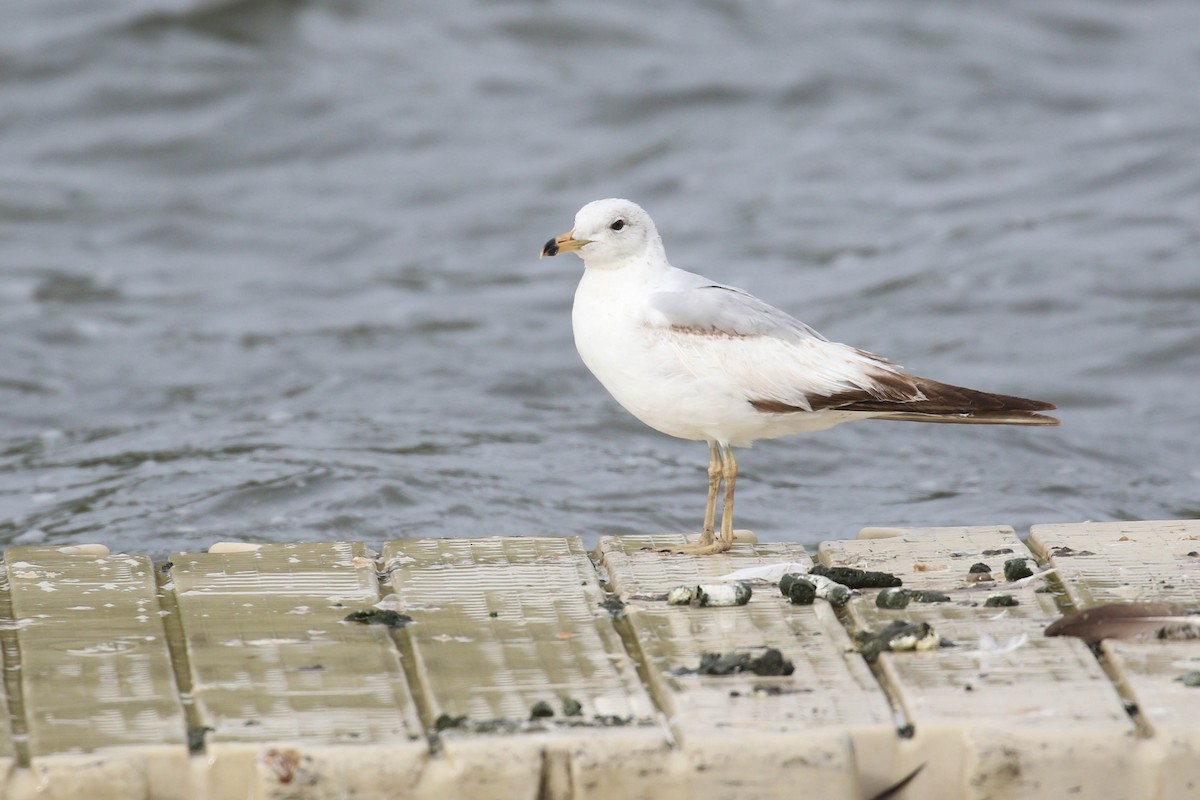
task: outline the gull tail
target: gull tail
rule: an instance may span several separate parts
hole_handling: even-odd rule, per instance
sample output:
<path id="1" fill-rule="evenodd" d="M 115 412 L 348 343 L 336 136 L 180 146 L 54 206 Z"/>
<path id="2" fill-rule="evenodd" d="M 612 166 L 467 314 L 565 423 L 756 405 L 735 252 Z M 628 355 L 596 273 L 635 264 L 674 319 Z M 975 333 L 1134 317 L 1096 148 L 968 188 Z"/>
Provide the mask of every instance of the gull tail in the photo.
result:
<path id="1" fill-rule="evenodd" d="M 898 421 L 911 421 L 929 423 L 1018 425 L 1035 426 L 1060 426 L 1060 419 L 1047 415 L 1029 411 L 1027 412 L 968 412 L 953 414 L 935 414 L 916 412 L 901 412 L 880 414 L 873 417 L 875 419 Z"/>
<path id="2" fill-rule="evenodd" d="M 911 378 L 920 393 L 920 399 L 908 399 L 894 404 L 875 420 L 899 420 L 907 422 L 958 422 L 964 425 L 1058 425 L 1057 418 L 1040 412 L 1055 409 L 1054 404 L 1011 395 L 1000 395 L 948 384 L 926 378 Z"/>
<path id="3" fill-rule="evenodd" d="M 880 369 L 870 376 L 871 381 L 860 387 L 828 394 L 808 394 L 800 401 L 761 398 L 748 401 L 757 411 L 770 414 L 786 414 L 825 411 L 859 412 L 876 419 L 941 423 L 1026 425 L 1049 426 L 1061 424 L 1057 418 L 1041 413 L 1057 407 L 1051 403 L 1008 395 L 984 392 L 909 375 L 887 367 L 885 362 L 879 362 Z"/>
<path id="4" fill-rule="evenodd" d="M 912 376 L 903 376 L 908 384 L 917 390 L 916 395 L 902 398 L 864 399 L 842 406 L 841 410 L 876 412 L 875 419 L 940 423 L 1051 426 L 1061 424 L 1057 418 L 1041 413 L 1056 408 L 1055 404 L 1008 395 L 990 393 Z"/>

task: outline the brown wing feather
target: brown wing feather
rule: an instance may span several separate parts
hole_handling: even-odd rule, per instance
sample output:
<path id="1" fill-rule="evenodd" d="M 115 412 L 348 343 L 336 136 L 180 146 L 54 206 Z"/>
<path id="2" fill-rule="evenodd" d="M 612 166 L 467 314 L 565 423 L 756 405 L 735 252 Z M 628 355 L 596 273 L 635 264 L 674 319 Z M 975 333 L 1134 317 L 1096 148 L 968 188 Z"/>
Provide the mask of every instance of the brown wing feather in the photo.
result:
<path id="1" fill-rule="evenodd" d="M 876 383 L 867 389 L 855 389 L 822 396 L 812 395 L 806 397 L 813 411 L 826 410 L 848 411 L 878 414 L 882 419 L 935 422 L 1056 425 L 1059 420 L 1036 412 L 1055 409 L 1054 404 L 1014 396 L 984 392 L 896 372 L 881 372 L 876 376 Z M 768 413 L 789 413 L 809 410 L 773 400 L 752 400 L 751 404 L 760 411 Z"/>
<path id="2" fill-rule="evenodd" d="M 1074 636 L 1089 642 L 1095 642 L 1108 638 L 1129 638 L 1144 634 L 1155 633 L 1160 638 L 1195 638 L 1194 633 L 1199 619 L 1187 609 L 1179 604 L 1158 602 L 1139 602 L 1103 605 L 1067 614 L 1050 624 L 1045 630 L 1045 636 Z M 1187 636 L 1189 629 L 1194 635 Z"/>

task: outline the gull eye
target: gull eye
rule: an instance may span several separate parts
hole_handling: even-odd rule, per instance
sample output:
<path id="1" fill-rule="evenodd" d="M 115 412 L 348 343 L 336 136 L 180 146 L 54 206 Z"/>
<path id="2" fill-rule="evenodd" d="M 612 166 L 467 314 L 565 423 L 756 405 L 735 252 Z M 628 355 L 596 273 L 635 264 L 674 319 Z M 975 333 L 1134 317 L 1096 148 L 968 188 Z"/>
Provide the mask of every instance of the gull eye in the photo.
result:
<path id="1" fill-rule="evenodd" d="M 624 228 L 626 223 L 623 219 L 618 219 L 609 226 L 612 230 L 616 231 L 620 231 Z"/>

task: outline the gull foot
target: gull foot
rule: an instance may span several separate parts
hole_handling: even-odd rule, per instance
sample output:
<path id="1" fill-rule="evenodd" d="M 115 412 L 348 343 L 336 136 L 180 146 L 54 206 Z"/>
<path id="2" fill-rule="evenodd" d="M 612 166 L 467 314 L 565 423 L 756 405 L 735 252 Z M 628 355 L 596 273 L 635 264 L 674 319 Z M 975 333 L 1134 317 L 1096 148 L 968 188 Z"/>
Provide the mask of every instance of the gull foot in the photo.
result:
<path id="1" fill-rule="evenodd" d="M 725 542 L 719 538 L 709 543 L 703 543 L 699 542 L 677 546 L 658 548 L 657 552 L 666 553 L 698 555 L 710 555 L 728 551 L 732 548 L 733 542 Z"/>
<path id="2" fill-rule="evenodd" d="M 734 543 L 757 544 L 759 540 L 755 534 L 748 530 L 734 530 L 732 542 L 723 542 L 719 537 L 709 542 L 705 542 L 703 534 L 698 542 L 683 545 L 658 548 L 656 552 L 698 555 L 710 555 L 729 551 Z"/>

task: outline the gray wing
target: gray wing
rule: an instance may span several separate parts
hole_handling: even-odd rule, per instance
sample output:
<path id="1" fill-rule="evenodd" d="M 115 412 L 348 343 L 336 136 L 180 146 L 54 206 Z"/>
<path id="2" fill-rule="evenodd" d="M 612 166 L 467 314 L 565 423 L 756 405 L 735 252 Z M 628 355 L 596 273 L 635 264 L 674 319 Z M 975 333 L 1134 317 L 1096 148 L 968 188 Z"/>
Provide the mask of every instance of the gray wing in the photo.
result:
<path id="1" fill-rule="evenodd" d="M 652 294 L 649 305 L 688 373 L 709 380 L 723 378 L 759 412 L 785 414 L 829 409 L 867 413 L 887 419 L 945 422 L 1052 425 L 1058 421 L 1036 412 L 1055 408 L 1052 404 L 1012 396 L 987 393 L 908 375 L 888 360 L 846 345 L 829 341 L 807 325 L 743 291 L 713 283 L 688 272 L 675 275 L 672 288 Z M 697 346 L 697 340 L 706 340 L 706 346 Z"/>
<path id="2" fill-rule="evenodd" d="M 714 283 L 694 274 L 677 271 L 668 278 L 667 287 L 650 295 L 650 325 L 658 328 L 685 373 L 703 381 L 722 384 L 761 411 L 779 413 L 843 406 L 861 397 L 876 400 L 912 399 L 921 395 L 896 365 L 862 350 L 827 340 L 812 328 L 744 291 Z"/>
<path id="3" fill-rule="evenodd" d="M 793 341 L 804 339 L 826 340 L 819 333 L 804 323 L 742 290 L 701 280 L 696 285 L 656 292 L 650 298 L 650 307 L 663 316 L 662 323 L 671 328 L 702 333 L 720 333 L 736 336 L 768 336 Z"/>

